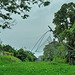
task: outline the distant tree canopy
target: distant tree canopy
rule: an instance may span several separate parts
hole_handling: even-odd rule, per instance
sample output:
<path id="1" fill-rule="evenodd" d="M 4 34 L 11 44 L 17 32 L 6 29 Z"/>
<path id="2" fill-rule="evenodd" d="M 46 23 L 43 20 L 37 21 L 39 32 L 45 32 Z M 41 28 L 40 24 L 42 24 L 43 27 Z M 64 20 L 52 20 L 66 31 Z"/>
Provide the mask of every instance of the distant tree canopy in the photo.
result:
<path id="1" fill-rule="evenodd" d="M 29 51 L 24 51 L 22 48 L 20 49 L 16 52 L 16 57 L 17 57 L 23 61 L 35 61 L 36 59 L 36 58 L 33 53 Z"/>
<path id="2" fill-rule="evenodd" d="M 21 15 L 22 18 L 25 19 L 30 16 L 28 14 L 27 12 L 29 12 L 31 8 L 31 4 L 38 4 L 40 6 L 42 4 L 45 6 L 49 5 L 51 3 L 48 1 L 45 2 L 44 0 L 0 0 L 0 26 L 2 29 L 9 28 L 12 26 L 14 21 L 12 21 L 12 17 L 10 16 L 14 13 L 15 14 Z M 34 10 L 35 10 L 35 9 L 34 8 Z"/>
<path id="3" fill-rule="evenodd" d="M 0 51 L 3 51 L 3 48 L 1 44 L 0 45 Z"/>
<path id="4" fill-rule="evenodd" d="M 56 43 L 52 42 L 45 46 L 46 47 L 42 50 L 44 51 L 43 55 L 43 59 L 48 61 L 52 61 L 53 60 L 55 55 L 62 56 L 64 58 L 66 55 L 66 51 L 64 46 L 60 43 L 56 41 L 54 42 Z"/>
<path id="5" fill-rule="evenodd" d="M 2 46 L 3 50 L 4 51 L 14 53 L 16 50 L 9 45 L 4 45 Z"/>
<path id="6" fill-rule="evenodd" d="M 18 58 L 23 61 L 35 61 L 37 59 L 35 55 L 31 52 L 26 50 L 24 52 L 24 49 L 20 48 L 22 49 L 16 50 L 11 46 L 9 45 L 1 45 L 0 43 L 0 52 L 5 52 L 10 54 L 10 53 L 14 56 Z"/>

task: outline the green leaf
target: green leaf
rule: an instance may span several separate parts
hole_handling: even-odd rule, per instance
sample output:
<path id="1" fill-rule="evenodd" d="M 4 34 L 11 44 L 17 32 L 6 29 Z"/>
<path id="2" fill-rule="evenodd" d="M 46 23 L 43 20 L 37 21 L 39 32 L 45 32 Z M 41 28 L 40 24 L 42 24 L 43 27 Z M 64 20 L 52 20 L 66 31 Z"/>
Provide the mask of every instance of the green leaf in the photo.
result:
<path id="1" fill-rule="evenodd" d="M 51 2 L 48 1 L 44 2 L 44 6 L 48 6 L 50 3 Z"/>

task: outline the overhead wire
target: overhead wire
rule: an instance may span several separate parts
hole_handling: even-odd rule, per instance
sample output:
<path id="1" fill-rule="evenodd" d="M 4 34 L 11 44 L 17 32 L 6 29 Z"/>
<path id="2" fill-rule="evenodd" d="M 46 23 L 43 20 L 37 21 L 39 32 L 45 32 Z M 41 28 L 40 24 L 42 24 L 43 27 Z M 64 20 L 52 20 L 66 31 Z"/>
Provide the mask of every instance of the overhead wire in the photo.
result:
<path id="1" fill-rule="evenodd" d="M 46 43 L 46 41 L 49 39 L 50 36 L 47 38 L 46 41 L 42 44 L 42 45 L 41 44 L 45 36 L 47 33 L 43 37 L 39 42 L 38 46 L 37 46 L 37 49 L 35 50 L 35 53 L 43 44 Z M 40 46 L 41 45 L 41 46 Z"/>
<path id="2" fill-rule="evenodd" d="M 38 50 L 38 49 L 45 45 L 47 42 L 47 40 L 49 44 L 52 40 L 50 36 L 50 34 L 47 39 L 40 45 L 38 46 L 40 47 L 36 47 L 38 48 L 34 51 L 37 52 Z M 50 42 L 49 40 L 50 38 Z"/>
<path id="3" fill-rule="evenodd" d="M 45 34 L 39 42 L 36 50 L 35 49 L 35 53 L 39 48 L 39 47 L 45 36 Z"/>
<path id="4" fill-rule="evenodd" d="M 36 47 L 38 43 L 40 44 L 46 34 L 46 33 L 50 31 L 51 30 L 49 30 L 45 32 L 39 39 L 34 46 L 31 51 L 33 51 L 35 47 Z M 40 43 L 39 42 L 40 40 Z M 38 46 L 39 48 L 39 45 Z"/>

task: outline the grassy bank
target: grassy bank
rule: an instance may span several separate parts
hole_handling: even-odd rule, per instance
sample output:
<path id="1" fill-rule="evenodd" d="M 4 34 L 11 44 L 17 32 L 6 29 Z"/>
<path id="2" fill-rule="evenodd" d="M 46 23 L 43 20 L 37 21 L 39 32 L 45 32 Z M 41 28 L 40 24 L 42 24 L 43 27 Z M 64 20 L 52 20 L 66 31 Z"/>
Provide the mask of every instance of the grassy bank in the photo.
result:
<path id="1" fill-rule="evenodd" d="M 13 56 L 0 56 L 0 65 L 5 64 L 7 64 L 11 62 L 21 62 L 21 60 Z"/>
<path id="2" fill-rule="evenodd" d="M 46 62 L 17 62 L 19 63 L 16 62 L 8 64 L 0 65 L 0 75 L 75 75 L 75 65 L 61 64 Z"/>

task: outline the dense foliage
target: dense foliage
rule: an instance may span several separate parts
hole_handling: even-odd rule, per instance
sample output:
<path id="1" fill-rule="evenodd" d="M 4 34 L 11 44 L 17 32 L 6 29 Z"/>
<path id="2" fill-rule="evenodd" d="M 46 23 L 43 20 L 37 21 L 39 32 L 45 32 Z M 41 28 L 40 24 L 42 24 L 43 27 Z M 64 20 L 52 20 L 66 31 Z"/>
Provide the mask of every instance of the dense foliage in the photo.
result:
<path id="1" fill-rule="evenodd" d="M 56 25 L 54 33 L 56 34 L 54 35 L 59 35 L 60 37 L 60 33 L 61 33 L 66 29 L 71 29 L 73 24 L 74 24 L 75 18 L 75 13 L 74 15 L 75 11 L 75 3 L 71 3 L 73 2 L 67 4 L 63 4 L 61 8 L 57 13 L 56 11 L 53 21 L 54 24 Z"/>
<path id="2" fill-rule="evenodd" d="M 15 55 L 17 57 L 23 61 L 35 61 L 36 59 L 36 58 L 33 53 L 29 51 L 24 51 L 22 48 L 18 50 Z"/>
<path id="3" fill-rule="evenodd" d="M 54 34 L 55 37 L 59 37 L 60 40 L 59 41 L 61 42 L 64 42 L 66 46 L 68 51 L 69 64 L 71 64 L 72 60 L 75 61 L 75 3 L 72 2 L 67 4 L 63 4 L 61 8 L 59 11 L 55 13 L 55 15 L 53 20 L 53 22 L 57 26 L 55 27 Z M 64 42 L 64 41 L 66 41 Z M 65 42 L 66 42 L 66 43 Z"/>
<path id="4" fill-rule="evenodd" d="M 56 40 L 55 42 L 52 42 L 45 46 L 45 48 L 44 48 L 43 60 L 46 60 L 46 61 L 57 61 L 58 62 L 58 61 L 62 61 L 63 59 L 65 59 L 66 56 L 67 56 L 67 52 L 65 48 L 61 43 L 57 42 Z M 57 60 L 59 60 L 57 61 Z M 59 59 L 60 58 L 60 59 Z M 64 63 L 65 63 L 65 62 Z"/>
<path id="5" fill-rule="evenodd" d="M 11 53 L 15 53 L 17 51 L 9 45 L 3 45 L 2 49 L 3 47 L 3 51 L 10 52 Z"/>
<path id="6" fill-rule="evenodd" d="M 23 61 L 35 61 L 37 59 L 32 52 L 28 51 L 25 50 L 25 51 L 22 49 L 16 50 L 9 45 L 0 45 L 0 51 L 9 52 L 9 55 L 11 53 L 16 57 Z"/>

